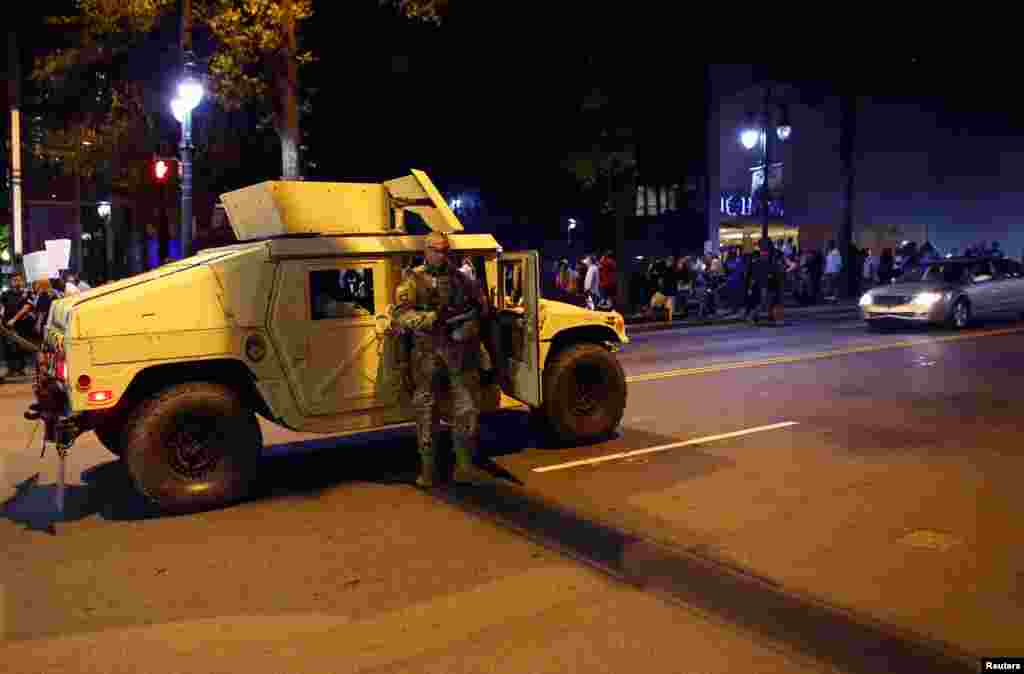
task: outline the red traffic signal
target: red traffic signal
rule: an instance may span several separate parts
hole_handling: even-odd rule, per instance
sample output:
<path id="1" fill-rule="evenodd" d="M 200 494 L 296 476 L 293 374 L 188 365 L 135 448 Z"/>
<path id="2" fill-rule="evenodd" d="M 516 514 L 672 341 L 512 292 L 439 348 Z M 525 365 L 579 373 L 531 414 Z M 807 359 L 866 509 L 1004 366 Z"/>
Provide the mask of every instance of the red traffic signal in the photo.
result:
<path id="1" fill-rule="evenodd" d="M 174 170 L 174 165 L 177 163 L 173 160 L 161 159 L 155 159 L 152 163 L 152 174 L 155 181 L 161 183 L 166 182 L 168 178 Z"/>

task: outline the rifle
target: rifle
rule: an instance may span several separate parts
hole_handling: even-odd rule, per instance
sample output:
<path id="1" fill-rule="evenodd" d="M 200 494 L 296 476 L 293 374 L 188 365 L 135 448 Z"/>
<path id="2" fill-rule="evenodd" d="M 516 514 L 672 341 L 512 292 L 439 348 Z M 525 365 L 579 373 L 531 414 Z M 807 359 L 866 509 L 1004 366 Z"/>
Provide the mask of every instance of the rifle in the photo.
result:
<path id="1" fill-rule="evenodd" d="M 450 317 L 445 320 L 444 323 L 447 327 L 452 328 L 453 326 L 457 326 L 467 321 L 479 318 L 480 312 L 478 308 L 472 308 L 466 311 Z"/>

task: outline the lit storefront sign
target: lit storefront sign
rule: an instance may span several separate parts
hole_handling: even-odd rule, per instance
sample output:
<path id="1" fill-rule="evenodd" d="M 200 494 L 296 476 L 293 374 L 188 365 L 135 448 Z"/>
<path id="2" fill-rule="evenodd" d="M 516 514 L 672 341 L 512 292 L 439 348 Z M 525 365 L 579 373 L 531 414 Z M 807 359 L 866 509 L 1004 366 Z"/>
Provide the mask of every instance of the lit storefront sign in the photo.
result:
<path id="1" fill-rule="evenodd" d="M 720 212 L 725 215 L 732 216 L 748 216 L 753 214 L 753 206 L 751 197 L 738 194 L 733 194 L 725 193 L 721 196 L 720 207 Z"/>
<path id="2" fill-rule="evenodd" d="M 720 210 L 721 214 L 732 217 L 743 217 L 761 215 L 761 204 L 747 194 L 741 193 L 733 193 L 723 192 L 720 198 Z M 782 217 L 784 213 L 784 205 L 782 199 L 770 199 L 768 203 L 769 215 L 773 217 Z"/>

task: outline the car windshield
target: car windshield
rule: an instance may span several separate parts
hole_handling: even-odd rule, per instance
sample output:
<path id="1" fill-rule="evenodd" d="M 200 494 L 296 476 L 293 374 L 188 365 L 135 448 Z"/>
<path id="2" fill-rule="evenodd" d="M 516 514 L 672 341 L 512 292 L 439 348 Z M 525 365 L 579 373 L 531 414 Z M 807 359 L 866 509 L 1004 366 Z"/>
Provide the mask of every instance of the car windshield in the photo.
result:
<path id="1" fill-rule="evenodd" d="M 944 262 L 940 263 L 934 263 L 912 271 L 905 275 L 901 280 L 922 281 L 934 281 L 946 283 L 963 283 L 966 277 L 967 265 L 961 262 Z"/>

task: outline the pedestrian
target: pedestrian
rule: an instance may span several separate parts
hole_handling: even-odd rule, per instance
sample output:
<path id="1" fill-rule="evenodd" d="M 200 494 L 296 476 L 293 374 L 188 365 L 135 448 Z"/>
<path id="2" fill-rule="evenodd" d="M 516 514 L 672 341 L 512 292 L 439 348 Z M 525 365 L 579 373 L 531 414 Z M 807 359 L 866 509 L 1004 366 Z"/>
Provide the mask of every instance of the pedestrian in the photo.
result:
<path id="1" fill-rule="evenodd" d="M 645 302 L 651 299 L 654 294 L 661 291 L 661 280 L 665 270 L 665 263 L 663 259 L 655 257 L 651 261 L 648 266 L 645 278 L 646 291 L 642 299 Z"/>
<path id="2" fill-rule="evenodd" d="M 10 289 L 4 293 L 0 299 L 3 309 L 3 318 L 5 326 L 24 338 L 30 338 L 34 326 L 31 315 L 32 307 L 31 295 L 24 285 L 23 275 L 17 274 L 12 277 Z M 10 339 L 7 345 L 7 374 L 11 376 L 26 376 L 29 354 L 17 343 Z"/>
<path id="3" fill-rule="evenodd" d="M 600 301 L 599 267 L 597 263 L 595 254 L 592 254 L 585 259 L 587 266 L 587 270 L 584 282 L 584 286 L 587 299 L 587 306 L 592 309 L 596 307 Z"/>
<path id="4" fill-rule="evenodd" d="M 879 282 L 884 285 L 889 284 L 894 276 L 895 270 L 895 260 L 893 252 L 891 248 L 884 248 L 879 259 L 878 274 Z"/>
<path id="5" fill-rule="evenodd" d="M 878 275 L 879 257 L 873 254 L 872 249 L 868 248 L 865 251 L 864 263 L 862 269 L 862 276 L 865 289 L 869 289 L 878 283 L 879 279 Z"/>
<path id="6" fill-rule="evenodd" d="M 585 288 L 585 282 L 588 269 L 585 259 L 581 259 L 577 261 L 575 269 L 575 281 L 574 294 L 579 298 L 585 298 L 586 293 Z"/>
<path id="7" fill-rule="evenodd" d="M 33 290 L 35 297 L 33 335 L 36 341 L 43 341 L 49 318 L 49 314 L 53 301 L 62 297 L 63 282 L 59 279 L 41 279 L 33 283 Z"/>
<path id="8" fill-rule="evenodd" d="M 602 299 L 602 307 L 610 310 L 614 308 L 616 300 L 618 288 L 618 284 L 617 267 L 613 252 L 609 249 L 601 259 L 599 263 L 599 282 Z"/>
<path id="9" fill-rule="evenodd" d="M 688 256 L 682 256 L 677 262 L 675 266 L 675 293 L 672 305 L 672 315 L 678 314 L 685 318 L 688 316 L 689 301 L 692 295 L 694 278 L 694 273 L 691 260 Z"/>
<path id="10" fill-rule="evenodd" d="M 661 292 L 666 296 L 666 305 L 667 321 L 671 323 L 676 306 L 676 298 L 678 294 L 678 279 L 679 275 L 676 266 L 676 262 L 674 257 L 670 256 L 664 259 L 664 268 L 661 278 Z"/>
<path id="11" fill-rule="evenodd" d="M 449 258 L 450 244 L 447 236 L 439 232 L 433 232 L 426 237 L 425 264 L 412 270 L 397 288 L 395 318 L 399 326 L 412 334 L 411 368 L 417 440 L 421 461 L 421 469 L 416 485 L 429 488 L 438 482 L 438 468 L 436 452 L 439 423 L 437 404 L 440 382 L 447 376 L 452 403 L 453 445 L 456 461 L 453 477 L 455 482 L 477 484 L 491 480 L 491 476 L 474 464 L 479 434 L 480 367 L 481 346 L 480 339 L 480 320 L 490 320 L 489 305 L 475 282 L 462 274 L 452 273 Z M 471 311 L 477 315 L 450 326 L 447 321 L 462 316 L 472 316 Z"/>
<path id="12" fill-rule="evenodd" d="M 748 256 L 739 254 L 735 250 L 730 258 L 731 269 L 729 269 L 727 281 L 727 291 L 734 315 L 744 311 L 746 303 Z"/>
<path id="13" fill-rule="evenodd" d="M 838 299 L 839 283 L 839 276 L 842 270 L 843 264 L 843 258 L 835 242 L 830 240 L 828 243 L 828 248 L 829 252 L 825 261 L 824 279 L 825 283 L 825 299 L 834 301 Z"/>
<path id="14" fill-rule="evenodd" d="M 82 292 L 75 280 L 74 275 L 70 272 L 65 272 L 63 277 L 64 291 L 64 295 L 76 294 Z"/>

